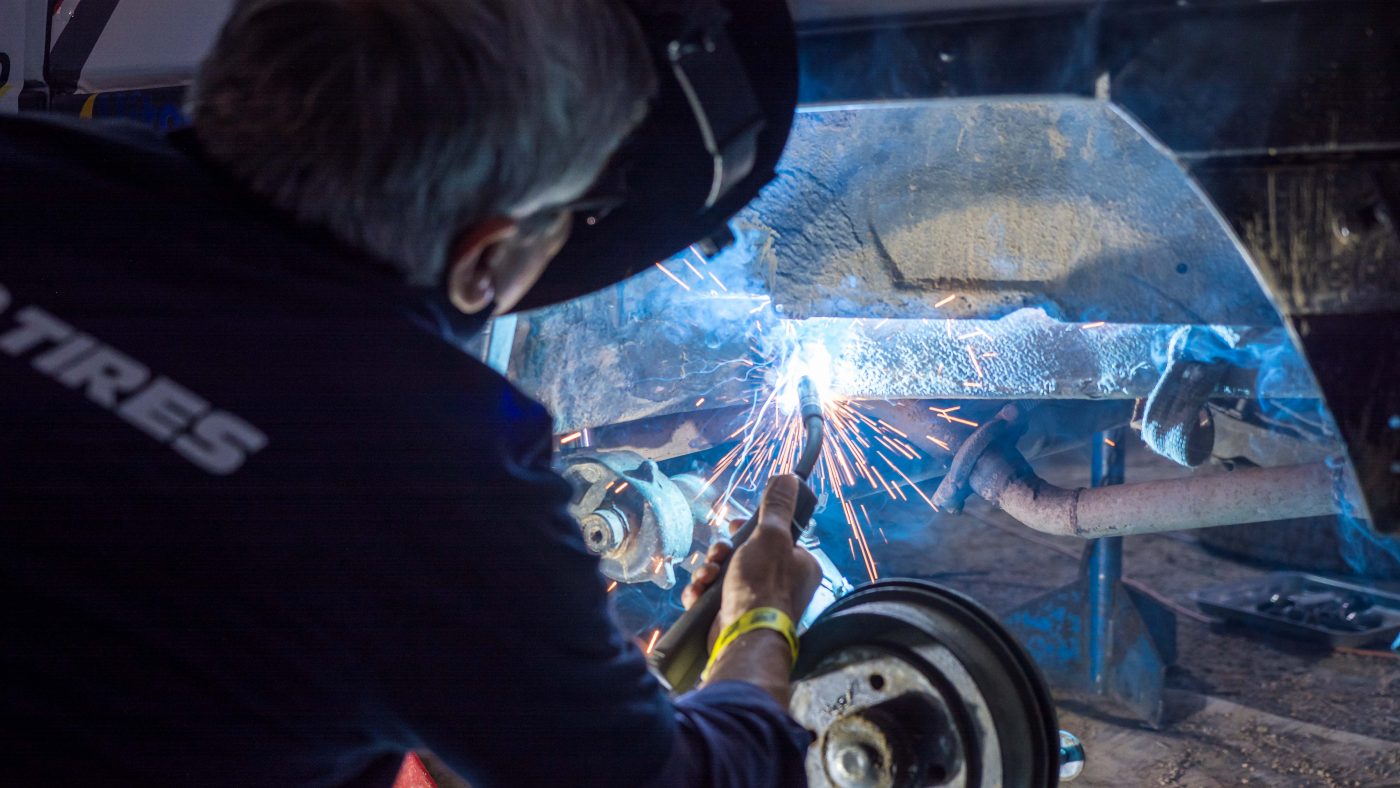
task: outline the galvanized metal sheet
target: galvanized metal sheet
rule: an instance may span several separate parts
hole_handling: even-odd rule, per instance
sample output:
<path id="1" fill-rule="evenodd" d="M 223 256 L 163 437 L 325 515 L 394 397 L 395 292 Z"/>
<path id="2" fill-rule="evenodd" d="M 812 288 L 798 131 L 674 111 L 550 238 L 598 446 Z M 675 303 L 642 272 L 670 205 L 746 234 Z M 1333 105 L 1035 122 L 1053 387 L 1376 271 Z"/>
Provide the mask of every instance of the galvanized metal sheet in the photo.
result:
<path id="1" fill-rule="evenodd" d="M 800 116 L 778 178 L 742 219 L 772 236 L 761 267 L 770 271 L 774 300 L 792 317 L 996 317 L 1026 306 L 1038 306 L 1067 321 L 1106 320 L 1139 323 L 1278 325 L 1279 319 L 1232 234 L 1172 156 L 1110 102 L 1058 97 L 1041 100 L 944 101 L 808 112 Z"/>

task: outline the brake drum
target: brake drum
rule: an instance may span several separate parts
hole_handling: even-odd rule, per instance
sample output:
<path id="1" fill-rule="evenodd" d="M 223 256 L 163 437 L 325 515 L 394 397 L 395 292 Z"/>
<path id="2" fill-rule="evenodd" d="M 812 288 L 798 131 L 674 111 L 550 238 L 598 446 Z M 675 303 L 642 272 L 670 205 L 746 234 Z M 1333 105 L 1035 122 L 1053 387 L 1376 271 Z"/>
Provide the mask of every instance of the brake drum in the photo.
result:
<path id="1" fill-rule="evenodd" d="M 790 710 L 795 719 L 817 735 L 805 762 L 810 785 L 840 788 L 910 788 L 926 786 L 1005 786 L 1009 788 L 1040 788 L 1059 784 L 1060 742 L 1055 712 L 1048 689 L 1029 656 L 990 613 L 966 597 L 930 582 L 892 579 L 864 586 L 832 604 L 802 636 Z"/>

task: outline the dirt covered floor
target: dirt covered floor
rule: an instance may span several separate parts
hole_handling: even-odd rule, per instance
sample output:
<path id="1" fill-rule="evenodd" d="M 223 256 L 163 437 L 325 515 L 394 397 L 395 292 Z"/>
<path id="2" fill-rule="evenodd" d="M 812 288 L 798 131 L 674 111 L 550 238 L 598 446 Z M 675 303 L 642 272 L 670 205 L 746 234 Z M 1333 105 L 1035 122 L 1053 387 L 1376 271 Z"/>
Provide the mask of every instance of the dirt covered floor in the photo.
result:
<path id="1" fill-rule="evenodd" d="M 1400 660 L 1385 653 L 1338 653 L 1223 626 L 1200 613 L 1189 599 L 1191 591 L 1264 573 L 1268 570 L 1208 553 L 1189 532 L 1128 538 L 1125 543 L 1124 577 L 1171 605 L 1178 613 L 1178 664 L 1168 672 L 1167 720 L 1160 730 L 1094 712 L 1091 708 L 1061 704 L 1061 726 L 1083 738 L 1088 755 L 1087 770 L 1074 786 L 1207 786 L 1230 785 L 1305 786 L 1400 786 Z M 999 614 L 1075 579 L 1084 542 L 1071 538 L 1055 538 L 1034 532 L 974 499 L 963 516 L 935 516 L 929 527 L 900 528 L 900 538 L 875 550 L 882 576 L 919 576 L 934 579 L 969 595 Z"/>

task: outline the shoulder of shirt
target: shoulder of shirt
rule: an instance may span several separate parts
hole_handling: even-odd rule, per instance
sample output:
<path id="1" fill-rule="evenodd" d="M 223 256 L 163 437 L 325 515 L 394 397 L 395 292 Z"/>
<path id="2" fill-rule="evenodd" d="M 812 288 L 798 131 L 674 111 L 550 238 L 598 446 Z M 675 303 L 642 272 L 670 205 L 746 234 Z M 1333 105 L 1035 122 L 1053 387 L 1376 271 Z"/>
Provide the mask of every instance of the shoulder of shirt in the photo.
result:
<path id="1" fill-rule="evenodd" d="M 414 318 L 396 297 L 403 295 L 398 285 L 390 284 L 382 269 L 372 272 L 367 268 L 339 284 L 361 291 L 351 302 L 323 313 L 327 318 L 340 311 L 359 317 L 367 311 L 379 311 L 383 319 L 372 321 L 382 330 L 355 343 L 361 347 L 345 355 L 378 367 L 363 378 L 395 394 L 384 398 L 385 421 L 435 425 L 437 433 L 424 439 L 448 441 L 470 438 L 477 447 L 493 446 L 510 457 L 524 458 L 549 449 L 552 422 L 546 410 L 499 374 Z M 0 173 L 30 174 L 69 190 L 78 186 L 88 169 L 105 182 L 134 182 L 141 189 L 157 178 L 170 185 L 161 187 L 162 202 L 182 193 L 207 191 L 223 207 L 222 187 L 162 134 L 146 126 L 127 121 L 96 121 L 34 113 L 0 117 L 0 147 L 18 155 L 5 157 Z M 338 265 L 354 266 L 366 262 L 315 232 L 306 233 L 260 213 L 242 218 L 270 222 L 263 228 L 284 241 L 321 248 Z M 14 184 L 21 191 L 38 185 Z M 53 170 L 62 168 L 68 173 L 60 178 Z M 235 195 L 231 207 L 242 208 Z M 306 275 L 303 270 L 288 276 Z"/>
<path id="2" fill-rule="evenodd" d="M 102 162 L 111 162 L 113 153 L 120 151 L 123 157 L 135 165 L 147 168 L 162 165 L 169 166 L 178 162 L 179 156 L 166 142 L 164 135 L 148 126 L 127 120 L 88 120 L 48 113 L 22 113 L 14 115 L 0 116 L 0 144 L 12 154 L 6 157 L 6 169 L 22 168 L 56 160 Z"/>

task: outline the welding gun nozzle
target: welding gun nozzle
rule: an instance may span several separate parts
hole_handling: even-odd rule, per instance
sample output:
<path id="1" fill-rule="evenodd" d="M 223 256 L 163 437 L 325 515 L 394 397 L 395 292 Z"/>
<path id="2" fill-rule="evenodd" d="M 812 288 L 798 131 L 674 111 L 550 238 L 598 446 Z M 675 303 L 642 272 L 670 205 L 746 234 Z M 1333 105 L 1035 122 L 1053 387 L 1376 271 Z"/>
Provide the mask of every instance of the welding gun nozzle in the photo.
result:
<path id="1" fill-rule="evenodd" d="M 798 385 L 800 412 L 807 429 L 807 438 L 802 451 L 794 466 L 794 473 L 806 482 L 819 459 L 823 443 L 824 423 L 822 404 L 816 387 L 810 379 L 804 376 L 799 381 Z"/>
<path id="2" fill-rule="evenodd" d="M 822 405 L 820 396 L 815 385 L 809 377 L 803 376 L 798 383 L 798 390 L 800 413 L 803 418 L 818 417 L 822 416 Z"/>

